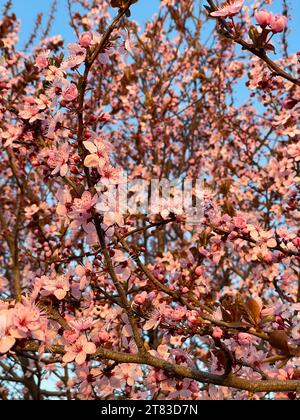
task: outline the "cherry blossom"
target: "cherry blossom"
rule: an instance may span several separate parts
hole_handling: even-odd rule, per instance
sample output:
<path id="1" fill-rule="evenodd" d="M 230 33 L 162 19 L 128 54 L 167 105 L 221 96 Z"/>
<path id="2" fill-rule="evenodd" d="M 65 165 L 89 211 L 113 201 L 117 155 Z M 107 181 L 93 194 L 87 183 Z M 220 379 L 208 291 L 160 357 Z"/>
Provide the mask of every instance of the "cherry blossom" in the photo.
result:
<path id="1" fill-rule="evenodd" d="M 211 13 L 211 16 L 216 17 L 232 17 L 238 14 L 241 10 L 244 5 L 244 1 L 242 0 L 227 0 L 221 5 L 223 6 L 219 7 L 217 11 Z"/>
<path id="2" fill-rule="evenodd" d="M 84 164 L 87 167 L 93 167 L 101 169 L 102 168 L 106 165 L 109 159 L 109 144 L 103 140 L 95 138 L 94 141 L 86 141 L 83 143 L 85 147 L 90 153 L 85 159 Z"/>
<path id="3" fill-rule="evenodd" d="M 258 24 L 263 28 L 264 28 L 270 25 L 271 22 L 273 17 L 273 14 L 264 10 L 260 10 L 255 12 L 255 18 Z"/>
<path id="4" fill-rule="evenodd" d="M 52 149 L 45 153 L 48 155 L 48 159 L 47 163 L 51 169 L 53 169 L 54 170 L 50 173 L 53 175 L 57 175 L 59 173 L 62 177 L 66 176 L 67 173 L 69 168 L 68 167 L 68 163 L 70 155 L 70 150 L 71 152 L 69 145 L 65 144 L 66 145 L 62 145 L 57 149 Z"/>
<path id="5" fill-rule="evenodd" d="M 10 328 L 13 324 L 11 317 L 11 313 L 8 311 L 0 311 L 0 353 L 4 354 L 8 352 L 14 345 L 16 341 L 14 337 L 10 335 Z"/>
<path id="6" fill-rule="evenodd" d="M 69 363 L 75 360 L 78 365 L 80 365 L 84 364 L 88 355 L 93 355 L 96 351 L 96 347 L 94 343 L 88 342 L 87 338 L 83 335 L 78 338 L 78 339 L 75 343 L 70 346 L 66 346 L 66 353 L 63 358 L 63 362 L 65 363 Z"/>
<path id="7" fill-rule="evenodd" d="M 270 22 L 270 27 L 273 32 L 276 33 L 282 32 L 285 28 L 287 24 L 287 17 L 285 16 L 280 15 L 277 15 L 273 16 Z"/>
<path id="8" fill-rule="evenodd" d="M 70 84 L 70 86 L 65 89 L 62 93 L 62 99 L 66 102 L 71 102 L 75 100 L 77 98 L 78 94 L 78 90 L 75 84 Z"/>
<path id="9" fill-rule="evenodd" d="M 42 287 L 42 295 L 46 296 L 53 295 L 59 300 L 63 300 L 69 291 L 70 290 L 70 286 L 69 279 L 67 275 L 62 275 L 52 278 L 45 278 L 44 283 Z"/>

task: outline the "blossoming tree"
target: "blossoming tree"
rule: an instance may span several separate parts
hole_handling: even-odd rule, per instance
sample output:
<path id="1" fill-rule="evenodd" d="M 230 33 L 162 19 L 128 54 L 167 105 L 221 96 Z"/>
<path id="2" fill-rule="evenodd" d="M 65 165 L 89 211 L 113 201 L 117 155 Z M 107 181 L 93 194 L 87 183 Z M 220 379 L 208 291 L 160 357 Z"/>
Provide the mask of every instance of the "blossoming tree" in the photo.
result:
<path id="1" fill-rule="evenodd" d="M 69 20 L 77 41 L 69 44 L 59 36 L 48 37 L 56 5 L 40 41 L 38 37 L 42 23 L 39 15 L 29 43 L 20 51 L 18 40 L 19 22 L 11 10 L 11 0 L 5 4 L 0 23 L 0 172 L 0 399 L 191 399 L 235 399 L 298 398 L 300 387 L 300 262 L 299 199 L 300 161 L 299 128 L 300 104 L 299 54 L 289 51 L 287 40 L 292 23 L 287 2 L 282 0 L 282 15 L 272 13 L 272 0 L 241 1 L 162 0 L 160 9 L 142 30 L 131 20 L 130 11 L 138 0 L 69 0 Z M 202 217 L 191 225 L 176 201 L 153 212 L 136 211 L 129 206 L 125 212 L 108 211 L 104 205 L 109 184 L 118 190 L 121 170 L 125 170 L 130 180 L 200 178 L 203 184 L 201 204 Z M 247 96 L 243 102 L 237 92 L 247 85 Z M 140 201 L 139 191 L 132 189 L 133 203 Z"/>

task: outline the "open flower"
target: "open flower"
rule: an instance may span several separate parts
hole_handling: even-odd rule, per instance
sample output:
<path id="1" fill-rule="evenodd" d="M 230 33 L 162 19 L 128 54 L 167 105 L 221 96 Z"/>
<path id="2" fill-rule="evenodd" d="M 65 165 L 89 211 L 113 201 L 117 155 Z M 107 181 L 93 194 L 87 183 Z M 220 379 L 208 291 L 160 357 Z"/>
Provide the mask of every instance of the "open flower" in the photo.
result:
<path id="1" fill-rule="evenodd" d="M 70 213 L 70 217 L 74 218 L 75 219 L 84 215 L 85 215 L 90 212 L 90 210 L 94 207 L 97 202 L 98 198 L 98 195 L 92 196 L 92 195 L 89 191 L 85 191 L 80 199 L 75 198 L 77 199 L 74 200 L 74 204 L 72 208 L 72 213 Z"/>
<path id="2" fill-rule="evenodd" d="M 40 330 L 41 330 L 40 320 L 41 318 L 41 313 L 39 309 L 35 306 L 29 305 L 31 304 L 24 305 L 21 303 L 17 303 L 13 311 L 13 326 L 11 329 L 11 334 L 16 338 L 25 338 L 31 336 L 38 338 L 42 338 L 44 337 Z"/>
<path id="3" fill-rule="evenodd" d="M 94 343 L 88 342 L 87 338 L 83 335 L 78 338 L 78 339 L 74 344 L 70 346 L 66 346 L 66 353 L 63 358 L 63 362 L 65 363 L 69 363 L 75 360 L 76 363 L 80 365 L 84 364 L 88 355 L 93 355 L 96 351 L 96 347 Z"/>
<path id="4" fill-rule="evenodd" d="M 79 38 L 79 43 L 81 47 L 88 48 L 91 46 L 93 39 L 93 33 L 89 32 L 85 32 L 81 34 Z"/>
<path id="5" fill-rule="evenodd" d="M 288 147 L 288 152 L 289 156 L 290 156 L 295 159 L 296 162 L 300 162 L 300 143 L 296 143 L 298 144 L 293 144 Z"/>
<path id="6" fill-rule="evenodd" d="M 69 43 L 68 48 L 70 55 L 67 60 L 66 60 L 62 63 L 61 70 L 66 71 L 72 69 L 73 69 L 79 66 L 85 61 L 87 52 L 86 48 L 82 47 L 81 45 L 75 44 L 70 44 Z"/>
<path id="7" fill-rule="evenodd" d="M 106 185 L 116 185 L 120 183 L 121 181 L 121 171 L 113 166 L 107 163 L 104 167 L 100 168 L 99 172 L 101 176 L 101 184 Z"/>
<path id="8" fill-rule="evenodd" d="M 292 335 L 293 339 L 298 340 L 300 340 L 300 322 L 299 324 L 295 326 L 292 330 Z"/>
<path id="9" fill-rule="evenodd" d="M 241 10 L 244 5 L 244 1 L 242 0 L 227 0 L 220 7 L 219 6 L 217 11 L 211 13 L 211 16 L 216 17 L 221 17 L 223 18 L 232 17 L 238 14 Z"/>
<path id="10" fill-rule="evenodd" d="M 69 275 L 62 275 L 55 278 L 45 278 L 45 280 L 41 294 L 44 296 L 54 295 L 58 300 L 63 300 L 66 296 L 70 289 Z"/>
<path id="11" fill-rule="evenodd" d="M 75 100 L 78 96 L 78 91 L 77 86 L 73 83 L 71 83 L 62 93 L 62 97 L 63 101 L 67 102 L 71 102 Z"/>
<path id="12" fill-rule="evenodd" d="M 51 174 L 53 175 L 57 175 L 59 173 L 62 177 L 66 176 L 66 175 L 68 171 L 68 163 L 70 155 L 70 151 L 71 151 L 70 147 L 68 144 L 64 144 L 57 149 L 53 149 L 48 151 L 48 159 L 47 164 L 48 164 L 50 168 L 54 168 Z"/>
<path id="13" fill-rule="evenodd" d="M 265 245 L 268 248 L 276 248 L 277 244 L 277 242 L 275 238 L 275 232 L 273 229 L 268 231 L 258 230 L 254 228 L 255 229 L 250 229 L 250 234 L 251 238 L 255 240 L 257 244 L 261 245 Z"/>
<path id="14" fill-rule="evenodd" d="M 48 58 L 51 52 L 52 51 L 48 50 L 46 51 L 42 51 L 36 56 L 35 60 L 35 64 L 36 66 L 40 71 L 43 70 L 48 67 L 49 63 L 49 62 Z"/>
<path id="15" fill-rule="evenodd" d="M 0 311 L 0 354 L 4 354 L 8 352 L 14 345 L 16 341 L 16 339 L 15 338 L 11 336 L 10 331 L 11 325 L 12 327 L 12 322 L 11 311 L 7 310 L 3 310 L 5 311 Z"/>

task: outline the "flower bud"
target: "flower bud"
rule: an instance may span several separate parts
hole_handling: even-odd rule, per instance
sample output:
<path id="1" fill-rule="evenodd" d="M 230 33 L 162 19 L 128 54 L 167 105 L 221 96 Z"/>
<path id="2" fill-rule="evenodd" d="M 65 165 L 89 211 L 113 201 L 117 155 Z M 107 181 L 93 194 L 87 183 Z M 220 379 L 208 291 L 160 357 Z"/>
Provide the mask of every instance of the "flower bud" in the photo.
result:
<path id="1" fill-rule="evenodd" d="M 273 17 L 273 14 L 268 12 L 264 10 L 263 10 L 256 12 L 255 15 L 256 22 L 263 28 L 265 28 L 270 25 L 271 22 Z"/>
<path id="2" fill-rule="evenodd" d="M 274 17 L 273 15 L 270 23 L 270 27 L 271 29 L 274 33 L 278 33 L 283 32 L 287 24 L 287 17 L 280 15 L 275 15 Z"/>

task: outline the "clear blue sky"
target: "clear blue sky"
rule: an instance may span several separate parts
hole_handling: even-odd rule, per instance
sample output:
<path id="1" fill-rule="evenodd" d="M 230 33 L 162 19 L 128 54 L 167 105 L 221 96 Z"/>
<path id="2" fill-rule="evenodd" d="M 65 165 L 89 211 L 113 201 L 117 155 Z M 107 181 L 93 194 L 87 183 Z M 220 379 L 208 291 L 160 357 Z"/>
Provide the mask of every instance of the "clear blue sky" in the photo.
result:
<path id="1" fill-rule="evenodd" d="M 42 12 L 47 15 L 52 0 L 13 0 L 14 5 L 14 9 L 22 23 L 21 35 L 20 40 L 21 45 L 25 43 L 34 22 L 37 13 Z M 293 20 L 290 24 L 291 33 L 290 36 L 290 52 L 295 52 L 300 50 L 300 0 L 288 0 L 292 10 Z M 58 7 L 57 18 L 52 30 L 51 34 L 56 35 L 60 34 L 69 41 L 73 41 L 73 35 L 68 26 L 68 14 L 66 8 L 67 0 L 58 0 Z M 132 12 L 133 18 L 143 25 L 147 19 L 151 18 L 152 14 L 158 11 L 160 0 L 139 0 L 139 2 L 132 7 Z M 282 2 L 279 0 L 274 0 L 274 5 L 269 7 L 270 10 L 280 11 L 279 6 Z M 1 6 L 6 0 L 0 0 Z M 195 0 L 198 1 L 204 3 L 204 0 Z"/>

